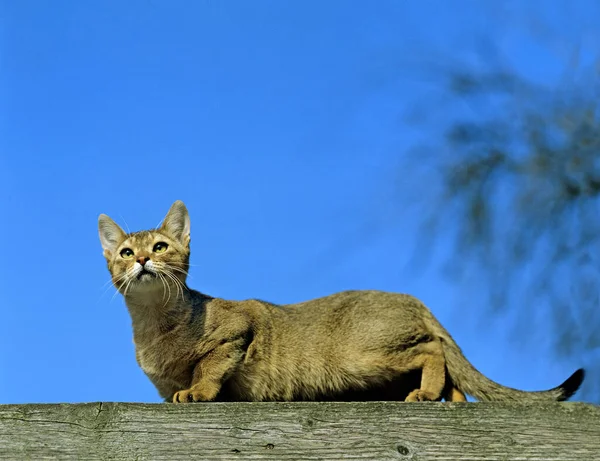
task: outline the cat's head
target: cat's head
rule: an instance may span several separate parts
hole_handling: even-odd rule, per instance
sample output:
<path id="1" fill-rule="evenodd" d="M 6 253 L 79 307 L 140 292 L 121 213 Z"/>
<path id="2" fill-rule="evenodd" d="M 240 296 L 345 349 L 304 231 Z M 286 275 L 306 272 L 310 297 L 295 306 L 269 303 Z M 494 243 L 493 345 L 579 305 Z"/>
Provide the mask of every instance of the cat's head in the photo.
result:
<path id="1" fill-rule="evenodd" d="M 156 229 L 126 234 L 108 215 L 100 214 L 98 221 L 100 240 L 114 286 L 123 294 L 149 293 L 160 289 L 175 294 L 184 288 L 189 267 L 190 221 L 188 212 L 183 202 L 177 200 L 171 207 L 161 226 Z"/>

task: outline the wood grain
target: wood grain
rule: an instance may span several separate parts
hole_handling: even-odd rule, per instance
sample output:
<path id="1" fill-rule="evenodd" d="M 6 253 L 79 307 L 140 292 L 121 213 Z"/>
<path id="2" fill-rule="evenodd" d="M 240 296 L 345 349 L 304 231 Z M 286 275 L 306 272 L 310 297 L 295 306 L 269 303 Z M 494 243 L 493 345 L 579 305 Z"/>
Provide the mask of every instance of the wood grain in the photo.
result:
<path id="1" fill-rule="evenodd" d="M 485 403 L 433 403 L 355 402 L 304 403 L 221 403 L 177 405 L 173 404 L 141 404 L 119 403 L 0 405 L 0 460 L 240 460 L 244 459 L 269 460 L 540 460 L 591 461 L 600 459 L 600 407 L 581 403 L 519 404 Z"/>

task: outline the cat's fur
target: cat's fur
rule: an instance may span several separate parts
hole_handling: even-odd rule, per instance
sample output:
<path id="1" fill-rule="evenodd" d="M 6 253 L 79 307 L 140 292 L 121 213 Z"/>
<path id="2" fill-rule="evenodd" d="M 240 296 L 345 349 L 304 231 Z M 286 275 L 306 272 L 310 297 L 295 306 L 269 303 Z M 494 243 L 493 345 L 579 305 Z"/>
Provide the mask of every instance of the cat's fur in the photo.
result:
<path id="1" fill-rule="evenodd" d="M 399 400 L 416 401 L 445 400 L 464 401 L 466 393 L 480 400 L 544 401 L 567 399 L 577 390 L 583 379 L 583 370 L 578 370 L 560 386 L 546 391 L 526 392 L 502 386 L 484 376 L 469 363 L 450 335 L 419 300 L 409 295 L 375 291 L 348 291 L 296 304 L 279 306 L 258 300 L 232 301 L 210 297 L 188 288 L 186 284 L 190 253 L 190 222 L 187 209 L 180 200 L 173 204 L 160 228 L 127 234 L 105 214 L 99 216 L 99 235 L 114 285 L 123 294 L 132 319 L 137 361 L 163 398 L 177 402 L 225 400 L 271 401 L 282 400 Z"/>

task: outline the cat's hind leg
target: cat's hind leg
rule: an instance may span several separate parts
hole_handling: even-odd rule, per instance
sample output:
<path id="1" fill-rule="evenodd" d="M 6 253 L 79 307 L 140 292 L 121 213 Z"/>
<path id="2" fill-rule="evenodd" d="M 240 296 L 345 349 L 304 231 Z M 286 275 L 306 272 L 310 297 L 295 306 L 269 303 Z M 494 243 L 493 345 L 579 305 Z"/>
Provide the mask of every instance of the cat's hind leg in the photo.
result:
<path id="1" fill-rule="evenodd" d="M 412 361 L 412 365 L 416 368 L 420 368 L 422 370 L 420 388 L 416 389 L 409 393 L 405 400 L 406 402 L 429 401 L 436 401 L 442 399 L 442 394 L 446 385 L 446 364 L 441 343 L 435 340 L 424 344 L 420 344 Z"/>
<path id="2" fill-rule="evenodd" d="M 465 394 L 460 390 L 450 383 L 447 390 L 444 393 L 444 400 L 448 402 L 466 402 L 467 400 Z"/>

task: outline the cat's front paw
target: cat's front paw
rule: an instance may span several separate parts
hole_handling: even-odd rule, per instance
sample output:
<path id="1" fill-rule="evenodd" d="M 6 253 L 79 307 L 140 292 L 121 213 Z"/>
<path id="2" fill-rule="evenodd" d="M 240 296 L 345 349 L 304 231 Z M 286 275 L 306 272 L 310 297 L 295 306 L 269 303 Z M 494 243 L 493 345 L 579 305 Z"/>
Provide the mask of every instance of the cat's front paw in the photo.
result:
<path id="1" fill-rule="evenodd" d="M 177 392 L 173 395 L 173 403 L 185 403 L 205 401 L 210 401 L 214 400 L 215 396 L 206 392 L 201 389 L 197 388 L 192 388 L 190 389 L 184 390 Z"/>
<path id="2" fill-rule="evenodd" d="M 418 389 L 413 391 L 406 397 L 405 402 L 416 402 L 433 401 L 438 400 L 434 394 L 430 392 L 425 390 Z"/>

